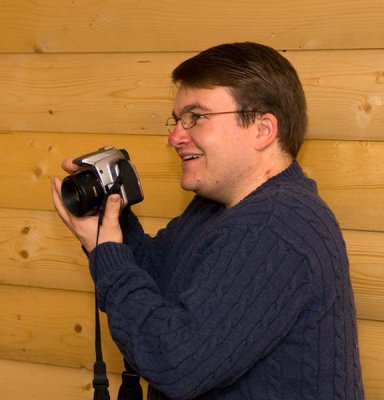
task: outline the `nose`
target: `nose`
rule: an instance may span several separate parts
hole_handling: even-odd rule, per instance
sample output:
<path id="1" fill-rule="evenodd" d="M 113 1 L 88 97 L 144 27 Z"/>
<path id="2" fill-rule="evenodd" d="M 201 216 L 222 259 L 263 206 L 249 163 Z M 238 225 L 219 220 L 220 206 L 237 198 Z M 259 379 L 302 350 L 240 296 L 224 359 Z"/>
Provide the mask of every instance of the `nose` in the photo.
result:
<path id="1" fill-rule="evenodd" d="M 169 134 L 168 137 L 168 141 L 169 145 L 176 148 L 179 147 L 184 144 L 189 142 L 191 139 L 190 135 L 187 130 L 183 128 L 180 122 L 178 123 L 177 123 Z"/>

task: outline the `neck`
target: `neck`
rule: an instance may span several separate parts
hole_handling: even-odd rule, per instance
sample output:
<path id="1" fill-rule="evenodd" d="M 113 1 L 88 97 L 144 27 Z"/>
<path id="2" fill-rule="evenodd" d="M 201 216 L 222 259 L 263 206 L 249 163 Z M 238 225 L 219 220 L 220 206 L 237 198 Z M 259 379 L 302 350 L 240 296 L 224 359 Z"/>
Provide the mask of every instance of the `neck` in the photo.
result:
<path id="1" fill-rule="evenodd" d="M 227 202 L 225 204 L 226 208 L 230 208 L 236 205 L 247 196 L 270 179 L 275 176 L 279 174 L 289 167 L 293 163 L 293 158 L 289 154 L 285 153 L 280 153 L 277 157 L 271 154 L 261 160 L 260 164 L 258 166 L 248 177 L 244 178 L 244 182 L 249 182 L 249 184 L 247 185 Z"/>
<path id="2" fill-rule="evenodd" d="M 289 154 L 284 153 L 279 157 L 275 158 L 271 158 L 269 163 L 265 163 L 262 168 L 260 172 L 260 180 L 261 182 L 259 186 L 267 181 L 274 176 L 279 174 L 289 167 L 292 163 L 293 159 Z"/>

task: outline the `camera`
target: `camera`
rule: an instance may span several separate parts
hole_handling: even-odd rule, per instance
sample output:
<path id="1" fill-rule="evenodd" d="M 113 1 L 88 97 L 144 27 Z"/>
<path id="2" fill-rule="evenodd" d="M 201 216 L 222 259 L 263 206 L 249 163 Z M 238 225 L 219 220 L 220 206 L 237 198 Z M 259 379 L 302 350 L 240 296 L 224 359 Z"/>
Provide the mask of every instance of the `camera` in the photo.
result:
<path id="1" fill-rule="evenodd" d="M 122 201 L 121 209 L 128 205 L 132 205 L 141 202 L 144 198 L 139 178 L 135 168 L 131 162 L 127 151 L 123 149 L 117 149 L 113 146 L 101 147 L 96 151 L 79 157 L 73 160 L 73 163 L 79 166 L 79 170 L 63 179 L 61 191 L 62 199 L 65 206 L 70 212 L 78 217 L 97 214 L 109 194 L 116 193 L 120 194 Z"/>

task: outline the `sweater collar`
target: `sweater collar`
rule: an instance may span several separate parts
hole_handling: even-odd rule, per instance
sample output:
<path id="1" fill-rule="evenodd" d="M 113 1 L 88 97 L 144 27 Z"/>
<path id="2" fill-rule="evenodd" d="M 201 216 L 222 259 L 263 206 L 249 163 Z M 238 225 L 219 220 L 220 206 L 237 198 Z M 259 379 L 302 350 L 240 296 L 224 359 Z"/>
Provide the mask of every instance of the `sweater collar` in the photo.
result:
<path id="1" fill-rule="evenodd" d="M 293 160 L 292 162 L 287 168 L 275 175 L 270 178 L 256 189 L 257 190 L 263 187 L 270 186 L 268 185 L 287 182 L 291 182 L 301 178 L 304 176 L 302 169 L 299 164 L 296 160 Z"/>
<path id="2" fill-rule="evenodd" d="M 306 177 L 301 167 L 297 161 L 293 160 L 291 164 L 287 168 L 276 175 L 270 178 L 247 196 L 243 200 L 254 194 L 273 186 L 286 183 L 290 183 L 294 182 L 298 180 L 302 180 L 301 185 L 312 191 L 317 191 L 316 182 Z"/>

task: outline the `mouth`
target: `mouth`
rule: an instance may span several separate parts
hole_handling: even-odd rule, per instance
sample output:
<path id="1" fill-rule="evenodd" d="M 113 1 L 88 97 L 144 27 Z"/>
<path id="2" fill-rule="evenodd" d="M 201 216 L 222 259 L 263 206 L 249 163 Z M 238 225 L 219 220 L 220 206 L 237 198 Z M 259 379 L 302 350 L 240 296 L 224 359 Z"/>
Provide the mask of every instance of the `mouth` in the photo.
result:
<path id="1" fill-rule="evenodd" d="M 200 154 L 192 154 L 190 155 L 185 155 L 181 157 L 182 161 L 189 161 L 198 159 L 202 157 L 204 155 Z"/>

